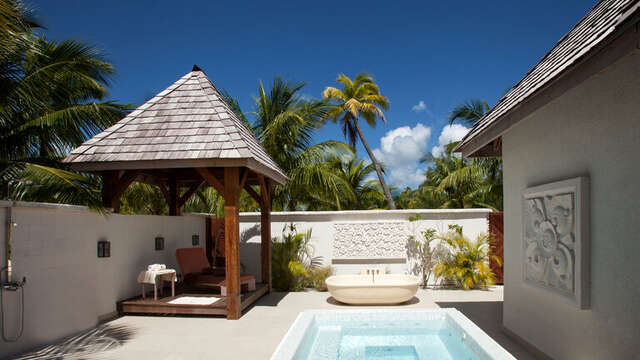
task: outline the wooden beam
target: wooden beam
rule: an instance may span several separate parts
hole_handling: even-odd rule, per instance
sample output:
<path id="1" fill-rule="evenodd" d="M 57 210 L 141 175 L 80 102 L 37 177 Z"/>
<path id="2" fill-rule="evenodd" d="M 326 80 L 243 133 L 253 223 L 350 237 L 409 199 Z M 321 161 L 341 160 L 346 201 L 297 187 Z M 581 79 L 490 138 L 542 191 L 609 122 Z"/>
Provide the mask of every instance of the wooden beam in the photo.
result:
<path id="1" fill-rule="evenodd" d="M 271 230 L 271 210 L 270 191 L 268 181 L 262 177 L 261 184 L 261 193 L 262 197 L 261 206 L 261 268 L 262 282 L 268 285 L 268 291 L 270 292 L 272 288 L 272 271 Z"/>
<path id="2" fill-rule="evenodd" d="M 261 195 L 263 203 L 268 202 L 269 202 L 270 205 L 271 197 L 270 191 L 271 191 L 269 180 L 265 178 L 262 174 L 258 174 L 258 180 L 260 184 L 261 190 Z"/>
<path id="3" fill-rule="evenodd" d="M 238 192 L 239 190 L 238 196 L 240 196 L 240 194 L 242 191 L 246 183 L 247 178 L 249 173 L 249 169 L 247 168 L 245 168 L 241 170 L 241 173 L 239 187 Z"/>
<path id="4" fill-rule="evenodd" d="M 169 216 L 179 216 L 178 197 L 178 190 L 177 179 L 175 175 L 171 175 L 169 179 Z"/>
<path id="5" fill-rule="evenodd" d="M 114 190 L 114 197 L 119 199 L 129 185 L 141 174 L 141 170 L 126 170 L 123 175 L 119 177 L 117 186 Z"/>
<path id="6" fill-rule="evenodd" d="M 227 319 L 239 319 L 241 315 L 240 272 L 239 233 L 239 212 L 240 178 L 240 169 L 236 167 L 228 167 L 224 169 L 224 188 L 226 191 L 222 193 L 225 199 L 225 253 L 226 273 L 227 295 L 226 299 L 227 307 Z"/>
<path id="7" fill-rule="evenodd" d="M 215 265 L 215 260 L 213 254 L 213 248 L 215 247 L 214 243 L 215 239 L 214 233 L 213 218 L 211 217 L 205 217 L 206 235 L 205 249 L 207 258 L 210 264 Z"/>
<path id="8" fill-rule="evenodd" d="M 107 208 L 112 208 L 114 212 L 118 213 L 119 209 L 119 203 L 118 199 L 114 196 L 116 188 L 118 183 L 119 177 L 119 170 L 111 170 L 109 171 L 105 171 L 101 173 L 102 183 L 102 198 L 103 206 Z"/>
<path id="9" fill-rule="evenodd" d="M 245 184 L 244 188 L 247 192 L 258 204 L 262 204 L 262 200 L 261 196 L 250 186 L 251 185 Z"/>
<path id="10" fill-rule="evenodd" d="M 170 195 L 164 182 L 161 178 L 156 178 L 156 184 L 159 188 L 164 197 L 168 204 L 170 201 Z"/>
<path id="11" fill-rule="evenodd" d="M 216 176 L 206 168 L 195 168 L 195 169 L 209 185 L 215 188 L 218 193 L 224 197 L 225 192 L 225 188 L 222 183 L 218 180 Z M 226 167 L 225 169 L 225 175 L 226 173 Z M 238 181 L 237 179 L 236 182 Z"/>
<path id="12" fill-rule="evenodd" d="M 193 184 L 178 200 L 178 208 L 181 208 L 189 199 L 200 187 L 206 183 L 206 182 L 207 181 L 203 180 L 201 181 Z"/>

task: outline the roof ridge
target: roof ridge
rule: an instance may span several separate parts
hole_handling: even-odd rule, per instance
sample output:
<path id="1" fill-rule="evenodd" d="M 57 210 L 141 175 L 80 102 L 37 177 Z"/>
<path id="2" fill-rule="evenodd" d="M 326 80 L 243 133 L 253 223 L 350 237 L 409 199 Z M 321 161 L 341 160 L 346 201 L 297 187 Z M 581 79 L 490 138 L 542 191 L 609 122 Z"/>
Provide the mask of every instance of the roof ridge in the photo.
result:
<path id="1" fill-rule="evenodd" d="M 198 73 L 199 71 L 202 75 L 209 83 L 213 87 L 214 91 L 219 92 L 203 71 L 196 65 L 194 65 L 194 69 L 190 74 L 192 74 L 196 77 L 198 86 L 199 86 L 202 92 L 205 96 L 207 100 L 211 105 L 211 106 L 215 107 L 215 103 L 216 99 L 212 99 L 210 95 L 202 85 L 202 80 Z M 223 98 L 219 96 L 221 104 L 224 106 L 229 114 L 229 109 L 227 108 L 226 103 Z M 223 131 L 227 136 L 231 136 L 226 127 L 222 127 Z M 238 151 L 238 148 L 236 144 L 232 142 L 234 150 Z M 226 119 L 220 119 L 218 120 L 212 120 L 215 121 L 223 121 Z M 228 115 L 231 117 L 231 114 Z M 195 70 L 196 68 L 199 70 Z"/>
<path id="2" fill-rule="evenodd" d="M 280 167 L 268 154 L 266 150 L 250 128 L 248 128 L 247 124 L 239 118 L 235 112 L 224 98 L 221 93 L 215 85 L 203 71 L 204 80 L 199 77 L 199 85 L 202 87 L 202 81 L 206 81 L 207 84 L 212 87 L 217 94 L 222 104 L 226 109 L 230 119 L 239 127 L 238 132 L 247 146 L 257 146 L 266 156 L 266 160 L 270 161 L 280 172 L 285 173 Z M 206 95 L 209 100 L 212 101 L 211 94 L 207 94 L 205 89 L 202 88 Z"/>

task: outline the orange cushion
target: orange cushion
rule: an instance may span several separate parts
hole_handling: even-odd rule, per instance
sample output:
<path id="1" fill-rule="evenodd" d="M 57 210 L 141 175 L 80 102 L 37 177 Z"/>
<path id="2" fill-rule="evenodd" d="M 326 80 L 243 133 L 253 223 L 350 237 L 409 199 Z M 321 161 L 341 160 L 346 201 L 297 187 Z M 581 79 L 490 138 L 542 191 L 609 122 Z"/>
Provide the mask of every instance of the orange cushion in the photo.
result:
<path id="1" fill-rule="evenodd" d="M 183 276 L 187 277 L 186 276 L 190 274 L 199 274 L 203 272 L 211 271 L 211 266 L 206 256 L 204 249 L 196 247 L 197 248 L 182 248 L 176 250 L 176 257 Z"/>

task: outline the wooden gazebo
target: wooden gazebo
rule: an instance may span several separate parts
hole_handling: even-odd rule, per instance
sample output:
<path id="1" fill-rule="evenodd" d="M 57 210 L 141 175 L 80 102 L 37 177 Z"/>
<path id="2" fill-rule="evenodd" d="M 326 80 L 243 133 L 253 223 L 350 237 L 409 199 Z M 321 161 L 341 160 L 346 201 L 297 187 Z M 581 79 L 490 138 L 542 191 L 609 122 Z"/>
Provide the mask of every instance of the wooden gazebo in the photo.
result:
<path id="1" fill-rule="evenodd" d="M 275 184 L 283 184 L 289 179 L 269 156 L 245 123 L 238 118 L 213 84 L 201 69 L 194 65 L 193 70 L 114 125 L 84 143 L 63 160 L 75 170 L 99 174 L 103 180 L 102 198 L 104 205 L 115 212 L 119 211 L 120 196 L 134 180 L 158 186 L 169 204 L 170 215 L 179 215 L 181 206 L 202 186 L 211 185 L 225 198 L 225 247 L 227 292 L 226 303 L 226 314 L 228 319 L 238 319 L 241 314 L 239 243 L 239 197 L 242 190 L 246 190 L 261 206 L 261 260 L 262 278 L 267 290 L 271 289 L 271 241 L 270 219 L 271 187 Z"/>

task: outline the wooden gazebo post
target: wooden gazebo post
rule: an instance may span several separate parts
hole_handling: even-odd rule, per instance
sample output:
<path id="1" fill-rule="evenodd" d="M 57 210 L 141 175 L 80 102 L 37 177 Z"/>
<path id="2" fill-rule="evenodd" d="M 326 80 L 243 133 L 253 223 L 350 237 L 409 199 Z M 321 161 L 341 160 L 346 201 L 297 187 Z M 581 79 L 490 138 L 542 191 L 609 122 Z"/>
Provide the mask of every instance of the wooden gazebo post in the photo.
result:
<path id="1" fill-rule="evenodd" d="M 261 193 L 260 201 L 261 211 L 261 268 L 262 282 L 269 285 L 268 286 L 269 293 L 272 289 L 271 261 L 272 257 L 271 252 L 271 198 L 269 181 L 262 176 L 258 177 L 260 183 Z"/>
<path id="2" fill-rule="evenodd" d="M 203 184 L 208 183 L 225 199 L 225 243 L 227 303 L 226 315 L 230 319 L 237 319 L 241 316 L 242 302 L 241 296 L 239 240 L 239 198 L 244 189 L 261 205 L 261 272 L 264 285 L 259 295 L 271 289 L 271 232 L 270 226 L 271 184 L 285 184 L 288 178 L 275 162 L 271 159 L 249 128 L 237 116 L 210 80 L 199 67 L 194 66 L 193 70 L 120 121 L 75 149 L 63 160 L 76 170 L 99 174 L 103 179 L 102 199 L 105 206 L 119 213 L 120 197 L 133 180 L 159 187 L 169 206 L 169 215 L 178 216 L 181 208 L 187 201 Z M 252 186 L 260 186 L 259 195 Z"/>
<path id="3" fill-rule="evenodd" d="M 227 319 L 238 319 L 241 315 L 240 270 L 239 237 L 239 196 L 242 189 L 240 186 L 240 174 L 238 168 L 224 168 L 225 206 L 225 257 L 226 273 L 227 295 L 226 299 L 227 305 Z"/>

